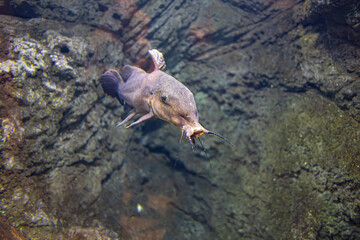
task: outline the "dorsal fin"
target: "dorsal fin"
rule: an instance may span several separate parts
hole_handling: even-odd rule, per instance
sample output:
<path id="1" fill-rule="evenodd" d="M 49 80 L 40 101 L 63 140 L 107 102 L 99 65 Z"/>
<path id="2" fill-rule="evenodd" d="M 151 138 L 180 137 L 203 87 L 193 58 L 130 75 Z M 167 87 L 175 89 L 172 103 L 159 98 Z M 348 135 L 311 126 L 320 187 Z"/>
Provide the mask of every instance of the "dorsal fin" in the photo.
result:
<path id="1" fill-rule="evenodd" d="M 145 71 L 140 68 L 128 65 L 126 65 L 122 68 L 121 75 L 121 76 L 124 82 L 126 82 L 130 77 L 132 75 L 135 73 L 142 74 L 146 73 Z"/>
<path id="2" fill-rule="evenodd" d="M 166 66 L 166 62 L 165 61 L 162 53 L 156 49 L 153 49 L 148 51 L 150 54 L 152 58 L 154 65 L 155 69 L 153 70 L 164 70 Z"/>

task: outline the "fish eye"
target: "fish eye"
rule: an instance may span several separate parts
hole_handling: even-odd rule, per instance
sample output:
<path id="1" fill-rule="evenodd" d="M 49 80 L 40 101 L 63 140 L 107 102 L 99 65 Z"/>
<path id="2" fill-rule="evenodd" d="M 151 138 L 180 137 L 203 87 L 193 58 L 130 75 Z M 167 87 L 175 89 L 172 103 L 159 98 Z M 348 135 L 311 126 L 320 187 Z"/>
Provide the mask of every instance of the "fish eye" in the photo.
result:
<path id="1" fill-rule="evenodd" d="M 161 96 L 161 101 L 165 103 L 166 103 L 167 99 L 167 96 L 165 95 L 163 96 Z"/>
<path id="2" fill-rule="evenodd" d="M 181 117 L 186 120 L 188 120 L 188 115 L 186 114 L 180 114 L 180 118 Z"/>

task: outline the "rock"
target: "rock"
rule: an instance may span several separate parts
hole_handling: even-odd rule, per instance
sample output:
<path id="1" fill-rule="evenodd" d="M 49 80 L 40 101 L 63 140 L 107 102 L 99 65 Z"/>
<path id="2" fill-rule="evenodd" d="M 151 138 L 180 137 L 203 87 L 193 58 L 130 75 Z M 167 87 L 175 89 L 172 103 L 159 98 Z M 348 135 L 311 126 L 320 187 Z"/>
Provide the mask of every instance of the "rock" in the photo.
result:
<path id="1" fill-rule="evenodd" d="M 0 223 L 1 227 L 0 228 L 0 236 L 2 239 L 17 240 L 21 240 L 25 239 L 14 227 L 9 224 L 5 217 L 1 216 L 0 217 Z"/>
<path id="2" fill-rule="evenodd" d="M 77 239 L 98 240 L 96 239 L 108 240 L 119 239 L 117 234 L 116 233 L 105 231 L 107 230 L 88 228 L 71 228 L 70 230 L 69 228 L 69 233 L 68 237 L 69 237 L 72 239 Z"/>
<path id="3" fill-rule="evenodd" d="M 339 1 L 266 1 L 262 0 L 200 1 L 67 1 L 26 1 L 14 0 L 0 18 L 0 84 L 1 116 L 0 207 L 9 224 L 21 230 L 26 239 L 120 239 L 125 238 L 188 239 L 355 239 L 360 238 L 359 217 L 359 94 L 360 60 L 358 25 L 359 2 L 353 0 Z M 215 136 L 201 136 L 206 152 L 200 146 L 193 152 L 188 141 L 178 144 L 181 133 L 179 129 L 158 119 L 153 119 L 132 129 L 115 127 L 125 115 L 119 102 L 103 93 L 97 78 L 108 68 L 120 69 L 124 64 L 138 65 L 148 71 L 152 68 L 147 50 L 155 47 L 164 52 L 168 67 L 166 71 L 184 83 L 195 95 L 201 125 L 229 139 L 233 147 Z"/>
<path id="4" fill-rule="evenodd" d="M 325 20 L 326 30 L 331 34 L 337 36 L 341 38 L 346 39 L 359 45 L 360 37 L 359 33 L 360 22 L 358 16 L 360 9 L 360 5 L 358 1 L 352 0 L 347 0 L 339 1 L 335 0 L 331 1 L 327 1 L 307 0 L 304 5 L 304 22 L 314 22 L 319 19 Z"/>

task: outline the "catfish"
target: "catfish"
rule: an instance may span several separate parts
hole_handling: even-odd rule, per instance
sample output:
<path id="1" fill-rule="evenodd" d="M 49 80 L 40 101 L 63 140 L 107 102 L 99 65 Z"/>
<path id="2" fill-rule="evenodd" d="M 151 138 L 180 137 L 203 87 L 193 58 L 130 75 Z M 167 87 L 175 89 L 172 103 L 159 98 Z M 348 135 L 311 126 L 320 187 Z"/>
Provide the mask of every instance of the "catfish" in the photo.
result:
<path id="1" fill-rule="evenodd" d="M 115 70 L 111 69 L 107 70 L 100 78 L 100 82 L 105 93 L 117 99 L 124 105 L 125 109 L 133 109 L 134 111 L 127 116 L 124 120 L 117 125 L 117 127 L 121 126 L 138 114 L 142 115 L 138 120 L 127 126 L 128 129 L 151 118 L 156 117 L 168 122 L 182 129 L 180 144 L 184 133 L 186 133 L 186 138 L 190 141 L 192 149 L 195 144 L 195 139 L 204 134 L 210 134 L 215 135 L 228 142 L 225 138 L 204 128 L 199 122 L 198 112 L 196 106 L 193 94 L 189 89 L 173 77 L 162 71 L 166 66 L 162 53 L 155 49 L 149 50 L 154 64 L 154 69 L 151 73 L 147 73 L 142 69 L 134 66 L 126 65 L 122 68 L 121 75 Z"/>

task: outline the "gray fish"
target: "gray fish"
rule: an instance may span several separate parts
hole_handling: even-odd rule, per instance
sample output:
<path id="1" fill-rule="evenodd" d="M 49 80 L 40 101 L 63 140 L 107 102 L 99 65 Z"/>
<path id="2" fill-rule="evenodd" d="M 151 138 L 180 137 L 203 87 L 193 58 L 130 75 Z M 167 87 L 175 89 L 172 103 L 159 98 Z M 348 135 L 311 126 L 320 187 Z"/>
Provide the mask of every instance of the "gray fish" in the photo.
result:
<path id="1" fill-rule="evenodd" d="M 128 128 L 143 122 L 155 116 L 172 124 L 181 128 L 182 132 L 180 143 L 185 132 L 192 146 L 196 138 L 206 133 L 215 135 L 226 141 L 223 137 L 207 130 L 199 123 L 198 114 L 194 98 L 192 92 L 181 83 L 171 76 L 162 71 L 166 65 L 162 54 L 158 50 L 154 49 L 149 51 L 152 57 L 155 68 L 153 72 L 147 73 L 143 70 L 137 67 L 126 65 L 122 68 L 121 75 L 115 70 L 111 69 L 105 72 L 100 79 L 104 92 L 118 99 L 126 108 L 130 107 L 136 110 L 130 114 L 120 123 L 116 126 L 121 126 L 127 122 L 137 114 L 144 114 L 139 119 L 128 126 Z"/>

